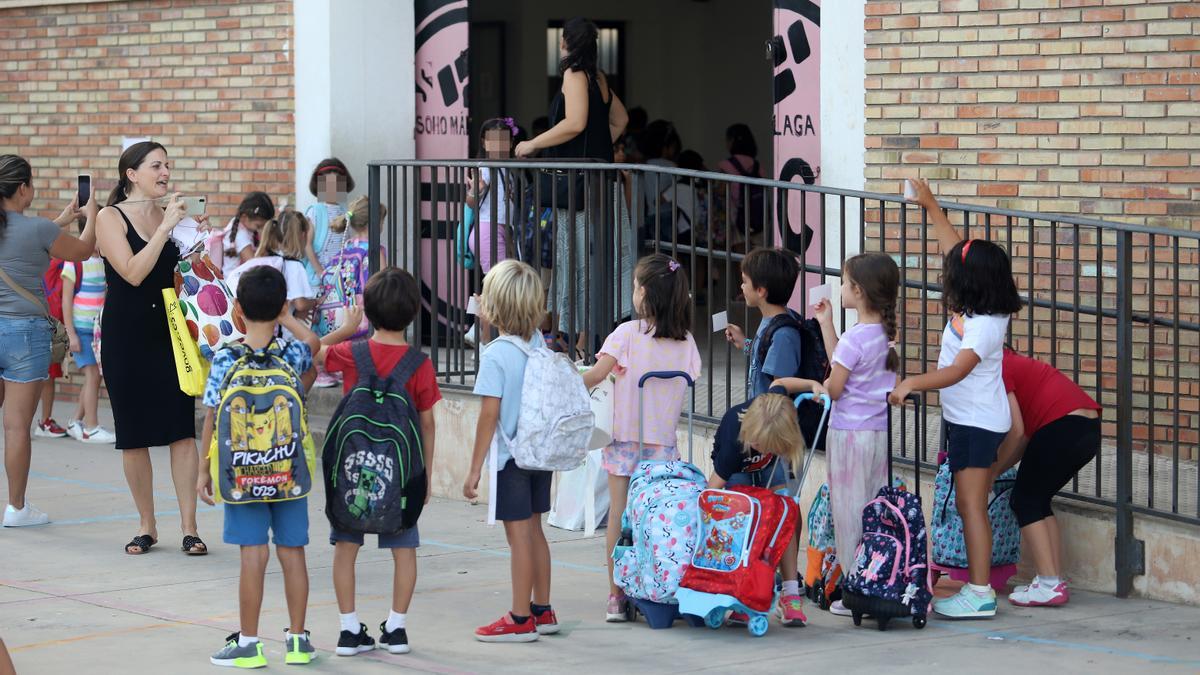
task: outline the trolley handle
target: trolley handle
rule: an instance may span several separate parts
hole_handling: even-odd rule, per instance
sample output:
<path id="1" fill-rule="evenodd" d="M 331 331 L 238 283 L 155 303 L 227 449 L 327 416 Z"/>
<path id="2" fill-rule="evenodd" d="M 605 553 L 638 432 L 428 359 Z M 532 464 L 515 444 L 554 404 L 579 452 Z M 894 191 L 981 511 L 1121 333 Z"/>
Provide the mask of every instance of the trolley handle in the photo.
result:
<path id="1" fill-rule="evenodd" d="M 688 462 L 694 464 L 693 447 L 693 422 L 695 410 L 694 379 L 687 373 L 683 371 L 650 371 L 641 376 L 638 381 L 639 415 L 638 425 L 639 429 L 639 450 L 645 449 L 644 434 L 644 387 L 649 380 L 656 379 L 668 380 L 678 378 L 684 379 L 689 389 L 689 398 L 690 402 L 688 414 Z"/>
<path id="2" fill-rule="evenodd" d="M 794 400 L 794 404 L 797 410 L 804 401 L 815 401 L 819 398 L 823 409 L 822 414 L 814 437 L 819 438 L 822 431 L 827 422 L 832 403 L 831 397 L 827 394 L 817 396 L 810 392 L 806 392 L 798 395 Z M 798 499 L 801 492 L 815 452 L 815 448 L 808 448 L 797 483 L 795 497 Z"/>
<path id="3" fill-rule="evenodd" d="M 920 464 L 922 451 L 925 447 L 926 438 L 922 432 L 925 426 L 920 416 L 921 412 L 922 398 L 917 392 L 910 392 L 905 398 L 904 403 L 913 403 L 915 416 L 914 421 L 914 441 L 916 445 L 913 456 L 914 470 L 915 495 L 919 498 L 921 493 L 920 476 Z M 893 463 L 892 408 L 889 402 L 887 406 L 887 464 L 889 484 L 894 480 Z M 888 392 L 889 397 L 892 392 Z"/>
<path id="4" fill-rule="evenodd" d="M 667 380 L 677 378 L 683 378 L 689 387 L 694 387 L 694 380 L 689 374 L 683 371 L 652 371 L 644 374 L 639 380 L 638 387 L 642 389 L 647 381 L 653 379 L 662 379 Z"/>

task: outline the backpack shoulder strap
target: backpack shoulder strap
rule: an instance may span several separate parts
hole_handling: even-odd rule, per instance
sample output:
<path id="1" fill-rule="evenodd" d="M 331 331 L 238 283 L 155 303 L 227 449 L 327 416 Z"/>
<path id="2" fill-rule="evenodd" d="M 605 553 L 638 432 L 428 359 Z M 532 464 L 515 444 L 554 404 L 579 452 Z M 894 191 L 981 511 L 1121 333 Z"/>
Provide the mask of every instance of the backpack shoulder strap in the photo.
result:
<path id="1" fill-rule="evenodd" d="M 759 364 L 764 363 L 767 354 L 773 341 L 775 334 L 780 330 L 786 328 L 791 328 L 796 330 L 803 340 L 803 331 L 800 321 L 789 311 L 771 318 L 759 344 L 758 357 Z"/>
<path id="2" fill-rule="evenodd" d="M 756 173 L 752 174 L 748 172 L 738 159 L 736 155 L 731 155 L 728 160 L 735 168 L 742 177 L 756 177 Z M 755 165 L 757 165 L 757 161 L 755 161 Z"/>
<path id="3" fill-rule="evenodd" d="M 351 343 L 351 349 L 352 355 L 358 375 L 358 382 L 361 383 L 368 381 L 372 378 L 377 377 L 377 372 L 370 351 L 368 340 L 359 340 Z"/>
<path id="4" fill-rule="evenodd" d="M 426 361 L 427 357 L 420 349 L 414 346 L 410 345 L 407 351 L 395 367 L 390 375 L 401 387 L 404 387 L 413 376 L 419 367 Z"/>

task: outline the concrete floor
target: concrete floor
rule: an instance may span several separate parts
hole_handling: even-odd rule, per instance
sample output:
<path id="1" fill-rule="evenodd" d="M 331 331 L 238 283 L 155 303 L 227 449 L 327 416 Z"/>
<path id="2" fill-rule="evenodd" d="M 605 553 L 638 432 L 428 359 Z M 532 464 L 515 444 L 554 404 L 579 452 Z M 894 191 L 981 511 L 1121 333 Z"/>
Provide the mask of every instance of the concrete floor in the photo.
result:
<path id="1" fill-rule="evenodd" d="M 933 619 L 922 632 L 902 623 L 883 633 L 812 608 L 808 628 L 787 630 L 774 623 L 764 639 L 750 638 L 744 630 L 677 627 L 653 632 L 644 623 L 607 625 L 600 619 L 605 593 L 603 540 L 549 528 L 554 559 L 554 605 L 566 630 L 532 645 L 485 645 L 472 640 L 472 629 L 499 616 L 508 603 L 508 553 L 502 530 L 485 526 L 485 507 L 435 499 L 422 518 L 423 547 L 419 551 L 420 577 L 408 624 L 414 653 L 397 657 L 377 652 L 351 659 L 332 656 L 339 626 L 330 577 L 332 550 L 324 541 L 323 495 L 310 498 L 312 545 L 307 549 L 311 586 L 308 622 L 321 657 L 308 669 L 315 672 L 392 673 L 396 666 L 422 672 L 618 672 L 636 668 L 652 672 L 792 672 L 839 666 L 849 672 L 926 672 L 952 668 L 959 672 L 1197 672 L 1200 668 L 1200 608 L 1078 592 L 1064 609 L 1022 610 L 1003 602 L 997 620 L 959 624 Z M 138 527 L 118 455 L 109 447 L 37 439 L 30 499 L 56 519 L 48 527 L 0 530 L 0 633 L 12 652 L 19 673 L 217 673 L 206 659 L 237 626 L 238 550 L 222 544 L 220 508 L 200 507 L 201 532 L 213 549 L 208 557 L 188 558 L 178 551 L 177 517 L 165 450 L 154 450 L 161 542 L 147 557 L 126 557 L 121 549 Z M 389 607 L 391 557 L 366 547 L 359 562 L 359 614 L 375 634 Z M 261 626 L 272 670 L 282 668 L 282 631 L 287 621 L 278 566 L 271 563 Z M 944 582 L 940 594 L 953 589 Z"/>

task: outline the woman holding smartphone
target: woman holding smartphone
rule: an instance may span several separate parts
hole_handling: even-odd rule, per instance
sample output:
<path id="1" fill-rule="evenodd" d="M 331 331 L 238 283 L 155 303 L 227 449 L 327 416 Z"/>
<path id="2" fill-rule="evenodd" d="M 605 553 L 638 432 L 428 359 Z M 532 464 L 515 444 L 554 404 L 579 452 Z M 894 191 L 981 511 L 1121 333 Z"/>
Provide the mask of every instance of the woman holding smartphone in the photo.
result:
<path id="1" fill-rule="evenodd" d="M 0 403 L 3 407 L 4 429 L 4 457 L 8 488 L 8 500 L 3 517 L 3 527 L 35 526 L 49 522 L 49 517 L 27 501 L 26 494 L 31 458 L 30 429 L 40 393 L 47 379 L 51 360 L 52 329 L 48 321 L 42 280 L 49 267 L 51 257 L 74 262 L 85 260 L 95 248 L 96 207 L 93 199 L 82 209 L 87 218 L 83 232 L 77 238 L 64 229 L 80 215 L 75 203 L 70 204 L 55 221 L 25 213 L 31 207 L 35 194 L 32 168 L 28 160 L 16 155 L 0 155 L 0 269 L 6 279 L 0 281 Z M 4 662 L 0 657 L 0 671 Z"/>
<path id="2" fill-rule="evenodd" d="M 146 141 L 132 145 L 122 153 L 118 165 L 119 181 L 98 216 L 97 237 L 105 263 L 108 291 L 101 329 L 104 341 L 101 357 L 114 417 L 117 449 L 122 451 L 124 471 L 141 520 L 136 536 L 124 547 L 128 555 L 146 554 L 158 540 L 153 491 L 153 472 L 148 447 L 169 446 L 173 479 L 181 515 L 182 551 L 190 555 L 207 554 L 207 547 L 197 534 L 195 485 L 197 478 L 194 399 L 180 391 L 161 290 L 172 287 L 180 250 L 171 238 L 175 226 L 185 217 L 186 206 L 178 193 L 171 194 L 165 210 L 158 203 L 167 196 L 170 171 L 166 150 L 161 144 Z"/>

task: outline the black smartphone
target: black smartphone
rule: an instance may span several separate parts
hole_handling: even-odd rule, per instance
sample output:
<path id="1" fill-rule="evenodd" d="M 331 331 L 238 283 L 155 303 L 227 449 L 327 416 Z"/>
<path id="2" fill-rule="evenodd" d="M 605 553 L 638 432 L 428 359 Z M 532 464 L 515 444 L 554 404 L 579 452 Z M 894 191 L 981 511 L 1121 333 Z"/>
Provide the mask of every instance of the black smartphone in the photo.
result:
<path id="1" fill-rule="evenodd" d="M 92 187 L 91 180 L 91 176 L 87 174 L 79 174 L 77 182 L 77 204 L 80 209 L 88 202 L 91 197 Z"/>

